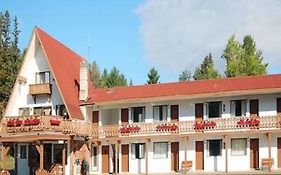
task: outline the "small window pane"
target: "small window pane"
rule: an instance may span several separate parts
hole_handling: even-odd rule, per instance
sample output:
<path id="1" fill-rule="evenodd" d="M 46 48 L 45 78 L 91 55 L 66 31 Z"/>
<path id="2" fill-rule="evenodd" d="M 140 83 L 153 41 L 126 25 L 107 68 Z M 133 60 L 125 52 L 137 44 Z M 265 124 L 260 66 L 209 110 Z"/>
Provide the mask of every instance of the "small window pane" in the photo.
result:
<path id="1" fill-rule="evenodd" d="M 209 140 L 208 143 L 209 152 L 209 156 L 221 156 L 222 144 L 222 140 Z"/>
<path id="2" fill-rule="evenodd" d="M 143 159 L 145 156 L 145 144 L 143 143 L 133 143 L 131 146 L 131 153 L 132 159 Z"/>
<path id="3" fill-rule="evenodd" d="M 247 139 L 245 138 L 241 138 L 243 139 L 231 139 L 231 153 L 233 156 L 237 156 L 246 155 L 247 143 Z"/>
<path id="4" fill-rule="evenodd" d="M 21 145 L 20 148 L 20 159 L 26 159 L 27 157 L 27 146 L 25 145 Z"/>
<path id="5" fill-rule="evenodd" d="M 223 103 L 219 102 L 210 102 L 206 105 L 208 106 L 208 111 L 207 109 L 208 113 L 208 117 L 211 118 L 220 118 L 221 116 L 221 110 L 222 112 L 221 108 L 222 110 L 221 105 Z"/>
<path id="6" fill-rule="evenodd" d="M 163 106 L 153 106 L 153 117 L 155 121 L 166 121 L 167 119 L 167 106 L 165 105 Z"/>
<path id="7" fill-rule="evenodd" d="M 54 157 L 54 163 L 62 163 L 62 153 L 63 145 L 61 144 L 54 144 L 54 153 L 53 151 Z"/>
<path id="8" fill-rule="evenodd" d="M 135 107 L 133 108 L 132 109 L 132 118 L 133 122 L 144 122 L 145 120 L 145 107 Z"/>
<path id="9" fill-rule="evenodd" d="M 29 114 L 29 108 L 28 107 L 26 108 L 19 108 L 19 116 L 28 116 Z"/>
<path id="10" fill-rule="evenodd" d="M 97 167 L 98 157 L 98 151 L 97 146 L 92 146 L 92 165 L 93 167 Z"/>
<path id="11" fill-rule="evenodd" d="M 155 142 L 154 145 L 154 158 L 159 159 L 163 158 L 167 158 L 168 156 L 168 142 Z"/>

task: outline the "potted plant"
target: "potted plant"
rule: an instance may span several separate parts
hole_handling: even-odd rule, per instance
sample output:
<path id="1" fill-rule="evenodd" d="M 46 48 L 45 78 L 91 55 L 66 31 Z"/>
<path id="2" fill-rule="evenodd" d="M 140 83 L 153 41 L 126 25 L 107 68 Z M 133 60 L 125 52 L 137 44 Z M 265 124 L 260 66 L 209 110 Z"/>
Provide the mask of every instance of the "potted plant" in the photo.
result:
<path id="1" fill-rule="evenodd" d="M 56 119 L 50 119 L 50 124 L 52 125 L 59 126 L 60 124 L 60 120 Z"/>
<path id="2" fill-rule="evenodd" d="M 81 168 L 81 173 L 84 175 L 86 175 L 89 170 L 89 163 L 84 159 L 83 161 L 82 159 Z"/>

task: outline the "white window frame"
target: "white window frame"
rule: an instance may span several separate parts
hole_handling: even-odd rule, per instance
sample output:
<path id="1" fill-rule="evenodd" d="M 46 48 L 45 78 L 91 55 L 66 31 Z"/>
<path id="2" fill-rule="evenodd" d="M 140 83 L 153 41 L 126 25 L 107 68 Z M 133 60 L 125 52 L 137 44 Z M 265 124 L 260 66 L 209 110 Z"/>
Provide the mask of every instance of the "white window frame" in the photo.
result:
<path id="1" fill-rule="evenodd" d="M 146 152 L 145 147 L 146 146 L 145 143 L 132 143 L 131 146 L 131 159 L 135 160 L 138 159 L 144 159 L 145 157 L 145 150 Z M 139 153 L 138 157 L 136 154 L 136 150 L 139 149 Z"/>
<path id="2" fill-rule="evenodd" d="M 168 119 L 168 106 L 166 105 L 155 105 L 157 106 L 153 106 L 153 120 L 156 121 L 167 121 Z M 162 119 L 160 119 L 160 109 L 162 112 Z"/>
<path id="3" fill-rule="evenodd" d="M 98 171 L 99 163 L 99 149 L 98 145 L 92 145 L 91 152 L 91 167 L 92 171 Z M 96 158 L 94 158 L 94 151 L 93 153 L 94 149 L 96 149 Z M 96 163 L 94 163 L 95 160 Z M 93 165 L 96 164 L 96 166 Z"/>
<path id="4" fill-rule="evenodd" d="M 230 103 L 230 116 L 233 117 L 246 117 L 247 113 L 247 100 L 243 99 L 239 100 L 231 100 Z M 241 101 L 241 116 L 236 116 L 236 103 L 237 101 Z"/>
<path id="5" fill-rule="evenodd" d="M 168 158 L 168 148 L 169 150 L 168 145 L 169 145 L 168 142 L 154 142 L 153 145 L 153 149 L 154 159 L 164 159 Z"/>
<path id="6" fill-rule="evenodd" d="M 208 152 L 207 150 L 208 154 L 208 157 L 218 157 L 222 156 L 223 143 L 222 139 L 213 139 L 211 140 L 207 140 L 207 148 Z M 220 141 L 220 154 L 215 156 L 214 155 L 210 155 L 210 141 L 216 141 L 214 140 Z"/>
<path id="7" fill-rule="evenodd" d="M 209 101 L 211 102 L 206 102 L 206 117 L 211 119 L 214 118 L 222 118 L 222 101 Z M 209 104 L 212 103 L 219 103 L 219 116 L 213 117 L 210 118 L 209 115 Z"/>
<path id="8" fill-rule="evenodd" d="M 231 156 L 246 156 L 247 154 L 247 138 L 232 138 L 231 141 Z M 235 150 L 234 145 L 234 143 L 232 142 L 238 141 L 240 140 L 241 141 L 243 140 L 244 144 L 243 147 L 244 145 L 243 149 L 245 150 Z M 237 148 L 240 146 L 235 147 Z M 241 153 L 238 152 L 240 151 Z"/>

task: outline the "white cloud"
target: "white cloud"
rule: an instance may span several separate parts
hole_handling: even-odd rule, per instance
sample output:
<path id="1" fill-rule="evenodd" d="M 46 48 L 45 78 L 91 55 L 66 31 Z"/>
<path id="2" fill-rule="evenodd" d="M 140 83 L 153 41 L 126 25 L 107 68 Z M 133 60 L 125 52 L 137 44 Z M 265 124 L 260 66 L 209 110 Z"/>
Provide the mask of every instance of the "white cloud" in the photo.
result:
<path id="1" fill-rule="evenodd" d="M 169 73 L 179 73 L 185 68 L 194 71 L 195 67 L 199 65 L 204 57 L 210 52 L 212 53 L 218 68 L 223 71 L 224 63 L 220 56 L 230 35 L 235 34 L 240 41 L 244 35 L 249 34 L 253 35 L 258 48 L 262 49 L 265 61 L 269 62 L 269 69 L 273 69 L 281 65 L 281 61 L 279 61 L 281 57 L 281 1 L 275 0 L 214 0 L 210 1 L 204 0 L 147 0 L 136 9 L 136 13 L 140 16 L 141 22 L 140 31 L 144 47 L 145 56 L 150 62 L 154 66 L 162 72 Z"/>

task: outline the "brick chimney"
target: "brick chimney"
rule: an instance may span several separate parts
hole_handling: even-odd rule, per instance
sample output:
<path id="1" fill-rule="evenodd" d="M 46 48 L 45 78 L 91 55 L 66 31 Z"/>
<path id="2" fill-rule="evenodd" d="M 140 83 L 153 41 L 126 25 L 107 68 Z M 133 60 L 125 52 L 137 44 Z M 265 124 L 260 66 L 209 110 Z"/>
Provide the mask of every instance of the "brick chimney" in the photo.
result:
<path id="1" fill-rule="evenodd" d="M 87 100 L 88 96 L 88 85 L 89 75 L 88 68 L 88 64 L 86 60 L 83 60 L 80 64 L 80 87 L 79 96 L 79 100 L 83 101 Z"/>

